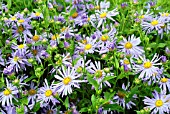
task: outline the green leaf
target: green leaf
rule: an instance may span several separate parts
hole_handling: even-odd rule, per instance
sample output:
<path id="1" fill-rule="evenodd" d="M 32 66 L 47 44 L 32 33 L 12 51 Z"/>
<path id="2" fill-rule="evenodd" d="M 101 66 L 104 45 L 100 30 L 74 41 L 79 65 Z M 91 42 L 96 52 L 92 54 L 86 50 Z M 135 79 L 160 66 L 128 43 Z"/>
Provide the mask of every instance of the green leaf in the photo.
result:
<path id="1" fill-rule="evenodd" d="M 85 112 L 89 111 L 88 110 L 88 108 L 81 108 L 80 112 L 79 110 L 80 113 Z"/>
<path id="2" fill-rule="evenodd" d="M 114 93 L 104 92 L 104 96 L 106 100 L 109 100 L 114 96 L 115 92 Z"/>
<path id="3" fill-rule="evenodd" d="M 68 97 L 67 97 L 64 102 L 65 107 L 68 108 L 69 106 L 69 101 Z"/>
<path id="4" fill-rule="evenodd" d="M 29 98 L 25 97 L 21 99 L 20 98 L 20 102 L 23 104 L 28 105 L 28 99 Z"/>
<path id="5" fill-rule="evenodd" d="M 24 114 L 24 105 L 20 105 L 20 108 L 17 107 L 16 110 L 17 114 Z"/>
<path id="6" fill-rule="evenodd" d="M 35 78 L 37 77 L 33 75 L 33 76 L 30 77 L 24 80 L 25 83 L 30 81 Z"/>
<path id="7" fill-rule="evenodd" d="M 102 82 L 110 80 L 114 78 L 116 78 L 116 76 L 105 76 L 102 81 Z"/>
<path id="8" fill-rule="evenodd" d="M 87 77 L 87 81 L 88 80 L 90 84 L 94 86 L 96 91 L 98 90 L 99 86 L 96 80 L 95 80 L 88 75 Z"/>
<path id="9" fill-rule="evenodd" d="M 103 106 L 104 108 L 104 110 L 110 110 L 108 109 L 112 110 L 115 110 L 119 112 L 123 112 L 123 108 L 117 104 L 107 104 Z"/>
<path id="10" fill-rule="evenodd" d="M 167 45 L 164 43 L 160 43 L 159 42 L 158 47 L 163 48 Z"/>
<path id="11" fill-rule="evenodd" d="M 7 0 L 7 5 L 8 11 L 10 9 L 12 2 L 11 0 Z"/>
<path id="12" fill-rule="evenodd" d="M 70 16 L 74 14 L 76 12 L 76 8 L 75 8 L 71 10 L 70 15 Z"/>
<path id="13" fill-rule="evenodd" d="M 91 96 L 91 101 L 94 108 L 95 108 L 96 104 L 96 98 L 94 94 Z"/>
<path id="14" fill-rule="evenodd" d="M 34 106 L 32 110 L 33 112 L 37 112 L 40 108 L 40 102 L 37 102 Z"/>
<path id="15" fill-rule="evenodd" d="M 119 67 L 119 63 L 116 57 L 115 58 L 115 64 L 114 64 L 116 69 L 120 68 Z"/>

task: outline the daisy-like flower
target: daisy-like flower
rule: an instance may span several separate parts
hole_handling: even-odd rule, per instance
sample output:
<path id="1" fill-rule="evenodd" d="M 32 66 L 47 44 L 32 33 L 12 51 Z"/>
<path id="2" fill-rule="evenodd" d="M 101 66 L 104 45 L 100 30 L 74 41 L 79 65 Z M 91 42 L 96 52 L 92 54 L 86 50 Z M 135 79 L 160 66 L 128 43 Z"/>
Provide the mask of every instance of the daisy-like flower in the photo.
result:
<path id="1" fill-rule="evenodd" d="M 55 98 L 54 98 L 53 94 L 54 95 L 55 94 L 54 91 L 54 89 L 52 85 L 54 84 L 52 82 L 51 86 L 49 86 L 47 81 L 45 78 L 44 87 L 41 87 L 38 91 L 37 97 L 38 96 L 37 100 L 40 101 L 41 105 L 41 107 L 43 107 L 49 104 L 51 100 L 54 105 L 55 105 L 55 104 L 60 102 Z"/>
<path id="2" fill-rule="evenodd" d="M 79 83 L 83 82 L 87 82 L 84 80 L 75 80 L 78 78 L 82 76 L 82 74 L 79 74 L 77 73 L 75 68 L 73 66 L 72 68 L 68 67 L 67 68 L 66 70 L 63 65 L 62 68 L 62 73 L 60 69 L 59 71 L 58 69 L 59 75 L 57 74 L 56 73 L 55 78 L 62 82 L 60 82 L 56 84 L 54 84 L 55 87 L 57 92 L 60 93 L 62 93 L 62 98 L 64 95 L 71 94 L 72 92 L 72 86 L 78 88 L 80 88 Z"/>
<path id="3" fill-rule="evenodd" d="M 99 10 L 108 9 L 110 6 L 110 2 L 109 2 L 105 0 L 103 1 L 95 0 L 96 6 L 95 4 L 95 8 L 94 6 L 95 10 Z M 100 2 L 100 3 L 99 4 L 99 2 Z"/>
<path id="4" fill-rule="evenodd" d="M 141 22 L 141 25 L 144 31 L 146 31 L 146 33 L 150 33 L 151 31 L 155 30 L 159 31 L 157 30 L 161 29 L 162 25 L 163 26 L 165 25 L 161 22 L 161 18 L 157 17 L 155 18 L 151 18 L 150 20 L 144 21 Z"/>
<path id="5" fill-rule="evenodd" d="M 55 106 L 54 105 L 52 106 L 48 105 L 47 107 L 43 108 L 42 113 L 43 114 L 57 114 L 57 110 Z"/>
<path id="6" fill-rule="evenodd" d="M 105 23 L 107 18 L 113 21 L 116 21 L 111 17 L 114 16 L 115 16 L 119 14 L 117 11 L 117 9 L 111 10 L 113 11 L 109 11 L 106 9 L 104 10 L 99 10 L 101 11 L 97 10 L 96 13 L 96 14 L 91 15 L 90 18 L 96 19 L 98 23 L 97 27 L 98 29 L 101 25 L 105 25 L 103 24 Z"/>
<path id="7" fill-rule="evenodd" d="M 10 84 L 6 78 L 6 85 L 7 83 L 5 90 L 4 91 L 0 93 L 0 101 L 2 104 L 2 106 L 5 106 L 6 103 L 6 106 L 9 106 L 13 104 L 12 101 L 12 99 L 15 99 L 17 102 L 17 99 L 13 96 L 16 95 L 18 92 L 18 90 L 16 86 L 13 86 L 11 83 Z"/>
<path id="8" fill-rule="evenodd" d="M 157 67 L 157 65 L 161 65 L 161 63 L 157 63 L 160 59 L 156 53 L 151 61 L 150 60 L 145 58 L 146 57 L 141 58 L 143 57 L 140 57 L 143 62 L 143 64 L 139 65 L 135 64 L 134 67 L 134 68 L 136 71 L 136 73 L 140 73 L 139 77 L 137 78 L 142 78 L 143 80 L 145 76 L 148 80 L 151 76 L 152 76 L 158 73 L 159 67 Z"/>
<path id="9" fill-rule="evenodd" d="M 35 12 L 37 13 L 31 13 L 31 17 L 29 17 L 35 19 L 39 20 L 43 18 L 43 14 L 39 12 Z"/>
<path id="10" fill-rule="evenodd" d="M 34 44 L 39 41 L 42 41 L 43 40 L 42 35 L 38 35 L 36 29 L 34 35 L 30 34 L 30 38 L 31 38 L 29 42 L 26 43 L 30 43 Z"/>
<path id="11" fill-rule="evenodd" d="M 116 47 L 121 50 L 119 51 L 126 53 L 124 54 L 131 55 L 133 57 L 137 58 L 144 53 L 144 49 L 143 51 L 142 47 L 138 46 L 141 42 L 140 38 L 139 37 L 137 38 L 133 35 L 131 36 L 129 36 L 128 39 L 124 38 L 123 41 L 122 40 L 119 44 L 120 46 Z"/>
<path id="12" fill-rule="evenodd" d="M 102 88 L 102 83 L 101 83 L 104 78 L 104 77 L 108 76 L 112 76 L 115 74 L 111 73 L 105 73 L 103 69 L 102 70 L 100 61 L 96 62 L 95 60 L 95 65 L 91 62 L 89 66 L 86 67 L 86 69 L 89 73 L 94 74 L 94 78 L 98 83 L 99 85 L 100 83 L 100 88 Z M 104 81 L 103 84 L 106 86 L 111 87 L 111 85 L 108 81 Z"/>
<path id="13" fill-rule="evenodd" d="M 131 102 L 133 101 L 129 101 L 128 103 L 125 103 L 125 101 L 126 93 L 121 91 L 118 91 L 117 95 L 112 99 L 116 100 L 116 103 L 120 105 L 121 106 L 123 106 L 123 108 L 127 107 L 127 109 L 131 109 L 133 105 L 134 107 L 135 105 L 135 103 Z M 127 93 L 128 91 L 128 89 L 130 85 L 130 83 L 128 83 L 128 84 L 125 88 L 124 82 L 122 85 L 122 89 L 126 91 Z M 135 93 L 133 96 L 133 99 L 136 99 L 137 97 Z"/>
<path id="14" fill-rule="evenodd" d="M 17 45 L 16 43 L 12 43 L 14 44 L 10 47 L 13 49 L 15 49 L 15 52 L 17 52 L 21 55 L 25 54 L 28 48 L 26 44 L 21 44 Z"/>
<path id="15" fill-rule="evenodd" d="M 20 75 L 22 76 L 19 76 L 15 79 L 13 80 L 13 84 L 17 86 L 24 87 L 22 86 L 27 86 L 29 85 L 24 82 L 23 81 L 27 78 L 29 77 L 25 75 Z"/>
<path id="16" fill-rule="evenodd" d="M 153 94 L 154 98 L 150 98 L 146 96 L 145 95 L 145 99 L 143 100 L 145 105 L 149 105 L 145 107 L 148 108 L 151 110 L 151 114 L 158 114 L 156 113 L 162 114 L 169 113 L 169 110 L 170 106 L 168 101 L 169 97 L 168 96 L 161 93 L 160 94 L 156 91 L 154 91 Z"/>
<path id="17" fill-rule="evenodd" d="M 165 77 L 162 77 L 159 82 L 160 83 L 158 83 L 160 88 L 166 93 L 168 88 L 168 91 L 170 91 L 170 79 Z"/>
<path id="18" fill-rule="evenodd" d="M 95 49 L 97 46 L 96 40 L 98 39 L 94 39 L 90 37 L 85 37 L 87 38 L 83 40 L 82 43 L 78 42 L 79 47 L 78 45 L 77 49 L 81 50 L 85 50 L 84 51 L 86 54 L 91 53 L 95 53 L 93 52 L 97 49 Z"/>
<path id="19" fill-rule="evenodd" d="M 31 64 L 30 64 L 25 56 L 27 56 L 27 53 L 26 53 L 22 55 L 17 52 L 13 53 L 12 54 L 12 58 L 9 58 L 9 61 L 6 63 L 11 65 L 10 66 L 17 72 L 22 69 L 26 70 L 26 66 L 25 68 L 26 64 L 27 66 L 31 66 Z"/>
<path id="20" fill-rule="evenodd" d="M 43 62 L 40 60 L 45 57 L 42 56 L 42 52 L 46 50 L 45 49 L 44 47 L 40 45 L 41 46 L 33 46 L 31 50 L 32 53 L 29 54 L 28 57 L 31 58 L 35 57 L 38 62 L 39 63 Z"/>
<path id="21" fill-rule="evenodd" d="M 35 99 L 37 98 L 37 92 L 36 88 L 37 90 L 36 85 L 35 87 L 33 82 L 31 82 L 30 87 L 30 89 L 28 91 L 28 103 L 33 104 L 32 107 L 35 103 Z"/>

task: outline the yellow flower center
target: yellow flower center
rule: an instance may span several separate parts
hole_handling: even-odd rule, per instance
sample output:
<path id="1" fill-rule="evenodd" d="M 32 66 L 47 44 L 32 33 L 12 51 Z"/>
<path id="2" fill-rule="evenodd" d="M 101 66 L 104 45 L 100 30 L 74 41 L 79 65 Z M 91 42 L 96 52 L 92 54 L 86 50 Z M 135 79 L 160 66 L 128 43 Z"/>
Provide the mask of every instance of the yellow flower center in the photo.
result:
<path id="1" fill-rule="evenodd" d="M 56 36 L 54 34 L 51 38 L 51 40 L 56 40 Z"/>
<path id="2" fill-rule="evenodd" d="M 155 26 L 159 23 L 158 22 L 157 20 L 153 20 L 151 23 L 151 25 Z"/>
<path id="3" fill-rule="evenodd" d="M 16 19 L 16 17 L 14 16 L 10 19 L 13 21 L 17 20 Z"/>
<path id="4" fill-rule="evenodd" d="M 86 44 L 85 46 L 85 50 L 90 50 L 92 47 L 92 45 L 90 44 Z"/>
<path id="5" fill-rule="evenodd" d="M 128 42 L 127 42 L 124 47 L 127 49 L 131 49 L 133 47 L 132 43 Z"/>
<path id="6" fill-rule="evenodd" d="M 76 12 L 72 14 L 72 18 L 76 18 L 78 15 L 78 13 Z"/>
<path id="7" fill-rule="evenodd" d="M 152 65 L 153 64 L 149 61 L 148 61 L 144 63 L 144 68 L 148 68 L 147 69 L 151 67 Z"/>
<path id="8" fill-rule="evenodd" d="M 163 101 L 161 100 L 157 100 L 155 103 L 156 107 L 161 107 L 163 105 Z"/>
<path id="9" fill-rule="evenodd" d="M 19 60 L 19 57 L 16 56 L 12 59 L 16 62 Z"/>
<path id="10" fill-rule="evenodd" d="M 162 78 L 161 77 L 161 82 L 164 83 L 166 83 L 168 80 L 168 78 L 164 78 L 166 77 Z"/>
<path id="11" fill-rule="evenodd" d="M 125 62 L 123 63 L 127 65 L 130 64 L 129 60 L 127 59 L 126 59 L 122 62 Z"/>
<path id="12" fill-rule="evenodd" d="M 126 95 L 122 92 L 118 91 L 117 96 L 118 94 L 119 98 L 123 99 Z"/>
<path id="13" fill-rule="evenodd" d="M 88 17 L 87 20 L 90 21 L 90 17 Z"/>
<path id="14" fill-rule="evenodd" d="M 85 39 L 83 40 L 82 41 L 83 44 L 87 44 L 87 40 Z"/>
<path id="15" fill-rule="evenodd" d="M 145 16 L 146 15 L 142 15 L 141 18 L 143 19 Z"/>
<path id="16" fill-rule="evenodd" d="M 63 32 L 68 29 L 67 27 L 63 27 L 61 30 L 61 32 Z"/>
<path id="17" fill-rule="evenodd" d="M 45 113 L 48 114 L 53 114 L 53 110 L 49 110 Z"/>
<path id="18" fill-rule="evenodd" d="M 22 44 L 18 45 L 19 50 L 20 49 L 23 49 L 25 47 L 23 46 L 25 45 Z"/>
<path id="19" fill-rule="evenodd" d="M 109 35 L 102 35 L 100 39 L 103 41 L 107 41 L 109 37 L 107 36 Z"/>
<path id="20" fill-rule="evenodd" d="M 34 35 L 32 39 L 34 40 L 32 41 L 36 41 L 35 42 L 39 40 L 41 38 L 37 35 Z"/>
<path id="21" fill-rule="evenodd" d="M 162 16 L 165 17 L 165 16 L 168 17 L 169 15 L 169 13 L 163 13 Z"/>
<path id="22" fill-rule="evenodd" d="M 97 70 L 95 74 L 95 75 L 97 78 L 101 78 L 102 76 L 103 71 L 101 70 Z"/>
<path id="23" fill-rule="evenodd" d="M 30 96 L 31 94 L 31 96 L 36 94 L 36 90 L 32 89 L 31 88 L 28 92 Z"/>
<path id="24" fill-rule="evenodd" d="M 22 23 L 26 20 L 21 19 L 17 21 L 20 23 Z"/>
<path id="25" fill-rule="evenodd" d="M 36 56 L 38 52 L 37 50 L 32 50 L 33 55 Z"/>
<path id="26" fill-rule="evenodd" d="M 24 30 L 23 26 L 19 26 L 17 32 L 23 32 Z"/>
<path id="27" fill-rule="evenodd" d="M 45 92 L 45 96 L 48 97 L 52 95 L 52 90 L 46 90 Z"/>
<path id="28" fill-rule="evenodd" d="M 96 11 L 97 10 L 100 10 L 100 6 L 95 6 Z"/>
<path id="29" fill-rule="evenodd" d="M 63 81 L 64 84 L 67 85 L 71 82 L 72 79 L 69 77 L 65 77 Z"/>
<path id="30" fill-rule="evenodd" d="M 101 14 L 100 13 L 100 18 L 105 18 L 107 15 L 107 13 L 105 12 Z"/>
<path id="31" fill-rule="evenodd" d="M 37 12 L 36 11 L 35 16 L 39 17 L 41 15 L 39 14 L 41 13 Z"/>
<path id="32" fill-rule="evenodd" d="M 11 90 L 8 88 L 3 91 L 3 92 L 5 96 L 7 96 L 11 94 Z"/>

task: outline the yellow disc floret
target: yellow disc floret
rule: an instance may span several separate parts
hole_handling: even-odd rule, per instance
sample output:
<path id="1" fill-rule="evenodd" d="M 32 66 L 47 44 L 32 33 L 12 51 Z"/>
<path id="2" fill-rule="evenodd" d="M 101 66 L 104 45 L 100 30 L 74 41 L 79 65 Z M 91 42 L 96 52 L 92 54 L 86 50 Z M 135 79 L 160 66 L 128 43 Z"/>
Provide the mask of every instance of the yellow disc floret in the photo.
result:
<path id="1" fill-rule="evenodd" d="M 153 64 L 149 61 L 148 61 L 144 63 L 144 68 L 150 68 L 152 65 Z"/>
<path id="2" fill-rule="evenodd" d="M 162 78 L 161 77 L 161 82 L 164 83 L 166 83 L 168 80 L 168 78 L 164 78 L 166 77 Z"/>
<path id="3" fill-rule="evenodd" d="M 158 25 L 158 20 L 153 20 L 151 23 L 151 25 L 155 26 Z"/>
<path id="4" fill-rule="evenodd" d="M 69 77 L 65 77 L 63 81 L 64 84 L 67 85 L 71 82 L 71 78 Z"/>
<path id="5" fill-rule="evenodd" d="M 5 96 L 7 96 L 11 94 L 11 90 L 8 88 L 3 91 L 3 92 Z"/>
<path id="6" fill-rule="evenodd" d="M 128 42 L 123 46 L 127 49 L 131 49 L 133 46 L 131 42 Z"/>
<path id="7" fill-rule="evenodd" d="M 46 90 L 45 92 L 45 96 L 48 97 L 52 95 L 52 90 Z"/>
<path id="8" fill-rule="evenodd" d="M 107 15 L 107 13 L 105 12 L 100 14 L 100 18 L 105 18 Z"/>
<path id="9" fill-rule="evenodd" d="M 155 104 L 157 108 L 158 107 L 161 107 L 163 105 L 163 101 L 161 100 L 156 100 Z"/>

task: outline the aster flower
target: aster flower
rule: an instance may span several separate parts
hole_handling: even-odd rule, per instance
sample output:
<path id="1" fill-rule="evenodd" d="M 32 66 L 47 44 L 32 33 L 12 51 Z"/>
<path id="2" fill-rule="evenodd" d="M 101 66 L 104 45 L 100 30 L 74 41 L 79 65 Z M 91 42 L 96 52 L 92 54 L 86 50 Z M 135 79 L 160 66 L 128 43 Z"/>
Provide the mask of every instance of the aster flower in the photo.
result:
<path id="1" fill-rule="evenodd" d="M 22 69 L 26 70 L 26 66 L 25 68 L 26 64 L 27 66 L 31 66 L 31 65 L 28 61 L 26 57 L 27 55 L 27 53 L 21 55 L 21 54 L 17 52 L 13 52 L 15 53 L 12 53 L 12 58 L 9 58 L 9 61 L 6 63 L 11 65 L 10 66 L 17 72 Z M 24 55 L 26 56 L 23 56 Z"/>
<path id="2" fill-rule="evenodd" d="M 153 92 L 153 97 L 155 98 L 150 98 L 146 96 L 145 95 L 145 99 L 143 100 L 145 105 L 149 105 L 145 107 L 148 108 L 151 110 L 151 114 L 155 114 L 159 113 L 160 114 L 169 113 L 169 102 L 167 102 L 169 98 L 168 96 L 161 93 L 160 94 L 156 91 Z"/>
<path id="3" fill-rule="evenodd" d="M 20 75 L 22 76 L 17 76 L 16 79 L 13 80 L 13 84 L 17 86 L 23 87 L 24 85 L 24 87 L 29 85 L 24 82 L 23 81 L 27 78 L 29 77 L 25 75 Z"/>
<path id="4" fill-rule="evenodd" d="M 35 84 L 32 82 L 31 81 L 30 88 L 28 91 L 28 103 L 33 104 L 31 105 L 34 106 L 36 98 L 38 97 L 37 94 L 37 87 L 33 85 Z M 32 108 L 33 108 L 33 107 L 32 107 Z"/>
<path id="5" fill-rule="evenodd" d="M 96 14 L 91 15 L 90 18 L 96 19 L 98 23 L 97 28 L 98 28 L 105 23 L 107 18 L 113 21 L 116 21 L 111 17 L 114 16 L 115 16 L 119 14 L 117 11 L 117 9 L 115 9 L 111 11 L 104 10 L 98 11 L 97 9 Z"/>
<path id="6" fill-rule="evenodd" d="M 123 41 L 122 41 L 118 44 L 121 46 L 117 46 L 118 50 L 119 48 L 121 52 L 123 52 L 128 55 L 133 55 L 131 56 L 137 58 L 145 52 L 143 51 L 142 47 L 138 46 L 141 42 L 140 38 L 139 37 L 137 38 L 133 35 L 131 36 L 129 36 L 128 39 L 124 38 Z"/>
<path id="7" fill-rule="evenodd" d="M 55 99 L 53 95 L 55 94 L 54 91 L 54 89 L 52 85 L 54 84 L 52 82 L 51 86 L 49 86 L 47 81 L 45 78 L 44 87 L 41 87 L 38 91 L 37 97 L 38 96 L 37 100 L 40 101 L 41 105 L 41 107 L 47 106 L 50 102 L 51 100 L 54 105 L 57 103 L 59 103 L 59 102 L 56 98 Z"/>
<path id="8" fill-rule="evenodd" d="M 38 62 L 38 63 L 42 63 L 41 59 L 45 57 L 42 56 L 42 52 L 46 50 L 45 49 L 44 47 L 40 45 L 41 46 L 32 46 L 31 48 L 31 52 L 33 53 L 29 53 L 28 57 L 30 58 L 34 58 L 35 57 Z"/>
<path id="9" fill-rule="evenodd" d="M 100 61 L 96 62 L 95 60 L 95 65 L 91 62 L 89 66 L 86 67 L 86 69 L 89 73 L 94 74 L 94 78 L 98 83 L 99 85 L 100 83 L 100 88 L 102 88 L 102 82 L 101 84 L 102 80 L 104 79 L 104 77 L 108 76 L 112 76 L 115 74 L 111 73 L 105 73 L 103 69 L 102 70 Z M 106 86 L 111 87 L 111 85 L 108 81 L 104 81 L 103 84 Z"/>
<path id="10" fill-rule="evenodd" d="M 135 105 L 135 103 L 131 101 L 130 101 L 127 103 L 125 103 L 125 101 L 126 93 L 121 91 L 118 91 L 117 95 L 112 99 L 116 100 L 116 103 L 120 105 L 121 107 L 122 105 L 124 109 L 126 106 L 127 109 L 131 109 L 133 105 L 134 107 Z M 128 84 L 125 88 L 124 82 L 122 85 L 122 89 L 126 91 L 127 93 L 128 91 L 128 89 L 130 85 L 130 83 L 128 83 Z M 137 97 L 135 93 L 133 96 L 133 99 L 136 99 Z"/>
<path id="11" fill-rule="evenodd" d="M 4 105 L 9 106 L 13 104 L 12 101 L 12 99 L 15 99 L 17 102 L 17 99 L 13 96 L 16 95 L 18 92 L 18 90 L 16 86 L 14 86 L 10 83 L 9 82 L 7 79 L 6 77 L 6 87 L 3 92 L 0 93 L 0 101 L 2 104 L 2 106 L 6 106 Z"/>
<path id="12" fill-rule="evenodd" d="M 67 67 L 67 69 L 64 68 L 64 66 L 62 66 L 62 72 L 60 69 L 58 70 L 59 74 L 54 75 L 56 79 L 57 79 L 62 82 L 60 82 L 56 84 L 53 85 L 56 87 L 54 87 L 58 93 L 62 93 L 62 98 L 64 95 L 71 94 L 73 90 L 72 91 L 72 86 L 78 88 L 80 88 L 79 83 L 84 82 L 86 81 L 84 80 L 75 80 L 78 78 L 82 76 L 82 74 L 79 74 L 77 73 L 75 68 L 73 67 L 74 68 Z"/>
<path id="13" fill-rule="evenodd" d="M 55 106 L 53 105 L 54 106 L 47 105 L 44 109 L 43 107 L 42 114 L 57 114 L 57 110 Z"/>
<path id="14" fill-rule="evenodd" d="M 159 86 L 162 90 L 162 92 L 163 90 L 166 94 L 167 90 L 170 91 L 170 79 L 165 77 L 162 77 L 159 82 L 159 84 L 158 82 Z"/>
<path id="15" fill-rule="evenodd" d="M 164 24 L 162 24 L 161 18 L 157 17 L 153 18 L 149 19 L 151 20 L 146 21 L 142 21 L 141 24 L 142 27 L 144 31 L 146 31 L 147 34 L 154 30 L 157 30 L 158 32 L 159 28 L 160 30 L 163 25 L 164 27 Z"/>
<path id="16" fill-rule="evenodd" d="M 142 78 L 142 80 L 145 76 L 148 80 L 151 76 L 155 75 L 155 72 L 157 74 L 159 69 L 158 65 L 161 65 L 161 63 L 157 63 L 160 59 L 156 53 L 151 61 L 150 60 L 145 58 L 146 57 L 141 58 L 143 57 L 140 57 L 143 62 L 143 64 L 139 65 L 135 64 L 134 67 L 134 68 L 136 71 L 136 73 L 140 73 L 139 77 L 137 78 Z"/>
<path id="17" fill-rule="evenodd" d="M 103 1 L 101 1 L 95 0 L 96 5 L 95 6 L 95 10 L 102 10 L 106 9 L 107 10 L 110 6 L 110 2 L 105 0 Z M 99 4 L 99 2 L 100 2 L 100 3 Z"/>
<path id="18" fill-rule="evenodd" d="M 38 20 L 43 19 L 43 14 L 39 12 L 35 12 L 37 13 L 31 13 L 31 14 L 30 18 L 37 19 Z"/>
<path id="19" fill-rule="evenodd" d="M 28 24 L 23 25 L 21 24 L 18 26 L 13 26 L 12 29 L 13 37 L 16 38 L 21 42 L 23 41 L 24 43 L 27 42 L 28 38 L 33 35 L 31 34 L 30 29 L 32 29 L 32 26 L 27 23 Z"/>
<path id="20" fill-rule="evenodd" d="M 16 51 L 14 52 L 21 54 L 19 55 L 24 55 L 27 51 L 28 48 L 26 44 L 21 44 L 17 45 L 16 43 L 12 43 L 14 44 L 10 47 Z"/>
<path id="21" fill-rule="evenodd" d="M 93 52 L 97 49 L 95 49 L 97 45 L 96 40 L 98 39 L 94 39 L 90 37 L 85 37 L 87 38 L 83 40 L 83 43 L 78 42 L 79 47 L 78 45 L 77 49 L 81 50 L 85 50 L 84 51 L 86 54 L 91 53 L 95 53 Z"/>
<path id="22" fill-rule="evenodd" d="M 28 43 L 30 43 L 34 44 L 39 41 L 42 41 L 43 40 L 43 36 L 42 35 L 38 35 L 36 29 L 34 35 L 30 34 L 30 36 L 28 36 L 32 39 L 28 40 L 27 44 Z"/>

